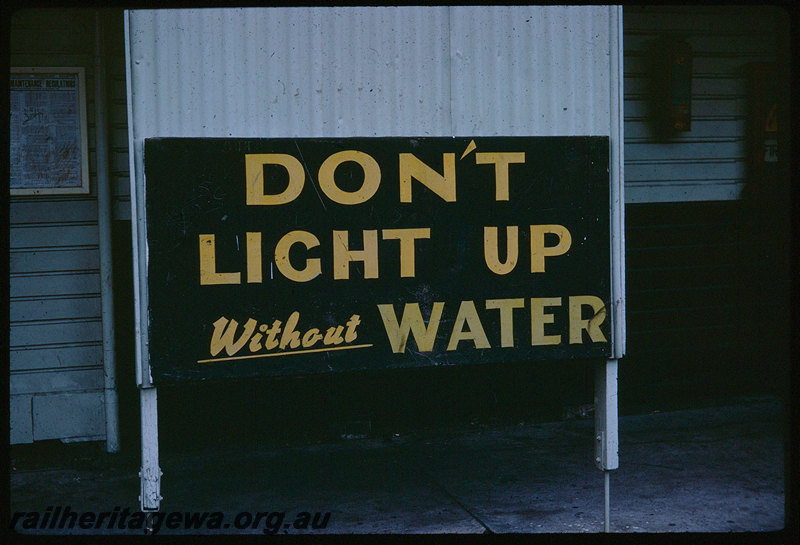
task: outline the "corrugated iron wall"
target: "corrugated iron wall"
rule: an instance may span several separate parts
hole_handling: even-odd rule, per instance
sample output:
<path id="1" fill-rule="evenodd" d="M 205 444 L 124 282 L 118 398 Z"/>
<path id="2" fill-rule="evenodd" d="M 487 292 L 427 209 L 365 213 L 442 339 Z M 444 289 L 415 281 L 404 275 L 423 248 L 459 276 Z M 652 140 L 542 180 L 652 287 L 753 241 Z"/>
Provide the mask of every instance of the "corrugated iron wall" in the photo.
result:
<path id="1" fill-rule="evenodd" d="M 609 118 L 608 51 L 609 7 L 535 7 L 462 7 L 209 9 L 201 10 L 135 11 L 130 14 L 135 29 L 132 37 L 134 99 L 148 103 L 146 130 L 162 136 L 240 136 L 244 137 L 341 136 L 558 135 L 608 134 Z"/>
<path id="2" fill-rule="evenodd" d="M 132 27 L 149 30 L 133 32 L 133 93 L 136 100 L 148 105 L 139 112 L 138 130 L 165 136 L 238 136 L 247 137 L 416 135 L 438 134 L 443 126 L 449 127 L 448 27 L 447 8 L 362 9 L 358 8 L 275 8 L 267 9 L 229 9 L 132 11 Z"/>
<path id="3" fill-rule="evenodd" d="M 10 318 L 10 393 L 11 443 L 48 439 L 102 439 L 106 436 L 103 403 L 103 365 L 96 186 L 94 106 L 94 14 L 87 10 L 31 10 L 17 12 L 13 16 L 11 38 L 11 65 L 16 66 L 83 66 L 86 70 L 86 89 L 89 137 L 91 194 L 85 195 L 12 197 L 10 204 Z"/>
<path id="4" fill-rule="evenodd" d="M 603 6 L 572 6 L 490 7 L 451 8 L 451 38 L 450 42 L 451 73 L 452 135 L 608 135 L 611 112 L 608 80 L 609 56 L 610 8 Z"/>

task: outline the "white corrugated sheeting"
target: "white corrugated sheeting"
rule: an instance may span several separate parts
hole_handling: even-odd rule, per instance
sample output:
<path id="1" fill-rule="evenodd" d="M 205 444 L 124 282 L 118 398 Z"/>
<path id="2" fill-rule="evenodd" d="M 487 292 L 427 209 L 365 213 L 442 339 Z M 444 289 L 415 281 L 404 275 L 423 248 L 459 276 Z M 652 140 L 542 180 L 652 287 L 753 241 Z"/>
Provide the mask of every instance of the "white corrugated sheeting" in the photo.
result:
<path id="1" fill-rule="evenodd" d="M 449 129 L 448 8 L 283 8 L 261 9 L 220 9 L 131 12 L 131 26 L 131 30 L 132 88 L 134 103 L 143 106 L 134 112 L 135 135 L 267 137 L 322 136 L 429 135 Z"/>
<path id="2" fill-rule="evenodd" d="M 530 136 L 611 135 L 613 177 L 618 181 L 621 170 L 621 102 L 617 69 L 620 58 L 620 8 L 604 6 L 400 7 L 268 8 L 129 11 L 126 21 L 132 187 L 141 189 L 130 199 L 139 219 L 133 254 L 146 247 L 143 221 L 143 138 L 151 137 L 297 137 L 408 136 Z M 137 272 L 136 295 L 140 328 L 147 301 L 143 276 Z M 146 328 L 140 329 L 142 354 L 146 354 Z M 620 199 L 621 188 L 612 191 L 612 198 Z M 615 241 L 617 253 L 622 254 L 621 240 Z M 621 234 L 621 216 L 614 222 Z"/>
<path id="3" fill-rule="evenodd" d="M 609 134 L 608 36 L 610 11 L 608 7 L 534 7 L 271 8 L 131 11 L 132 93 L 137 104 L 136 135 L 277 137 L 308 136 L 539 135 Z"/>
<path id="4" fill-rule="evenodd" d="M 453 123 L 450 129 L 455 135 L 608 135 L 610 123 L 609 68 L 609 44 L 610 10 L 601 6 L 582 7 L 574 6 L 498 7 L 453 8 L 451 28 L 452 94 Z"/>

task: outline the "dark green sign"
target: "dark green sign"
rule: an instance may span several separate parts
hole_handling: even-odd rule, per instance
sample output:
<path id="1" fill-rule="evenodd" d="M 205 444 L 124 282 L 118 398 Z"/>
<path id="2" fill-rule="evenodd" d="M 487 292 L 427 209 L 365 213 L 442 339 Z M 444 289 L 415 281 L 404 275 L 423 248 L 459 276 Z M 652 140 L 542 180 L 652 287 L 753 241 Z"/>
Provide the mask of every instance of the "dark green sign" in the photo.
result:
<path id="1" fill-rule="evenodd" d="M 154 381 L 297 374 L 363 369 L 574 358 L 603 358 L 611 356 L 610 328 L 609 141 L 607 137 L 463 137 L 451 138 L 229 139 L 199 138 L 161 138 L 145 140 L 149 315 L 149 356 Z"/>

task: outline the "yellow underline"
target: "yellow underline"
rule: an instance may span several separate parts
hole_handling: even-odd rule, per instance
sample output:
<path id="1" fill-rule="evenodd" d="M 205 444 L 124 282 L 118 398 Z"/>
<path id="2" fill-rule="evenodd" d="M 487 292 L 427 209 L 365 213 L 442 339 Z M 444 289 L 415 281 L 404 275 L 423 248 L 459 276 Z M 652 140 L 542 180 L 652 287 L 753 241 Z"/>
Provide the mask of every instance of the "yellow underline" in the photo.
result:
<path id="1" fill-rule="evenodd" d="M 351 345 L 335 347 L 315 349 L 301 350 L 252 355 L 244 356 L 221 358 L 201 360 L 197 360 L 197 364 L 216 362 L 269 357 L 323 352 L 352 349 L 356 349 L 372 347 L 374 344 L 364 344 L 360 345 Z"/>

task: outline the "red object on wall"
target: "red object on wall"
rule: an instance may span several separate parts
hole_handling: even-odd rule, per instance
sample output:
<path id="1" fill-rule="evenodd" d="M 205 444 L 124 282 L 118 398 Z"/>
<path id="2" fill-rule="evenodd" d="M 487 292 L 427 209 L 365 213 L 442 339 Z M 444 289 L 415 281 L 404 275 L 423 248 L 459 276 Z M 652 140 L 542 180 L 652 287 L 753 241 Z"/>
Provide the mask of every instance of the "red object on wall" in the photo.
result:
<path id="1" fill-rule="evenodd" d="M 748 177 L 751 183 L 760 184 L 769 183 L 778 176 L 778 127 L 776 71 L 775 65 L 771 63 L 759 63 L 750 66 L 749 75 L 748 95 L 749 99 L 747 132 L 748 140 Z"/>
<path id="2" fill-rule="evenodd" d="M 672 36 L 664 36 L 653 42 L 650 54 L 650 102 L 653 133 L 659 139 L 668 140 L 683 132 L 691 131 L 692 106 L 693 49 L 683 38 Z"/>
<path id="3" fill-rule="evenodd" d="M 669 95 L 669 116 L 670 130 L 682 132 L 691 130 L 692 73 L 693 72 L 692 49 L 690 45 L 684 41 L 679 40 L 671 43 L 667 51 L 666 68 L 667 72 Z"/>

